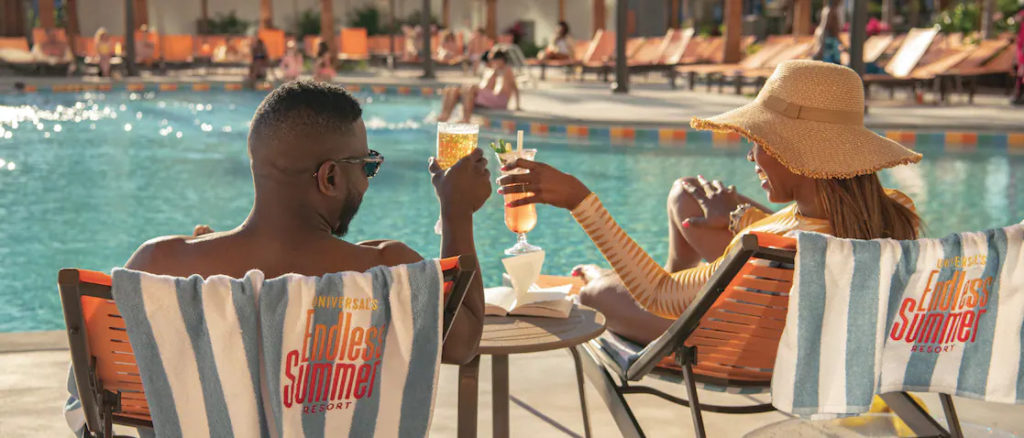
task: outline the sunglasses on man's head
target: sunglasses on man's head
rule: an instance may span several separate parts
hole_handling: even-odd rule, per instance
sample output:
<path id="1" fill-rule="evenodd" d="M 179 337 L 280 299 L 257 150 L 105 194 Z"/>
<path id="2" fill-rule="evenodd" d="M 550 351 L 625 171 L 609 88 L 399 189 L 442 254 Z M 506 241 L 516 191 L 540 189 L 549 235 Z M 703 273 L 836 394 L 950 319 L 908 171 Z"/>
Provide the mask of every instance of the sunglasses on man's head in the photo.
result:
<path id="1" fill-rule="evenodd" d="M 378 152 L 374 150 L 369 150 L 368 156 L 364 157 L 343 158 L 328 160 L 337 163 L 362 164 L 362 168 L 366 177 L 368 178 L 372 178 L 377 175 L 384 160 L 384 157 Z M 314 177 L 317 175 L 317 171 L 313 173 Z"/>

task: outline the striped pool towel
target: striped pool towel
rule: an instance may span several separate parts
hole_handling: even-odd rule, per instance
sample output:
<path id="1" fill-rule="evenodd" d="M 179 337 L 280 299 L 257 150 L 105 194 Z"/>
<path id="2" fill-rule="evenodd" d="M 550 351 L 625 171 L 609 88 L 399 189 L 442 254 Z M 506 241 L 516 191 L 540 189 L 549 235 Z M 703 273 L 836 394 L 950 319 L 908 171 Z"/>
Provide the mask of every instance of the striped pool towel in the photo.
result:
<path id="1" fill-rule="evenodd" d="M 781 411 L 817 417 L 840 416 L 867 412 L 875 394 L 897 391 L 939 392 L 1000 403 L 1024 403 L 1024 349 L 1024 224 L 999 229 L 955 234 L 941 239 L 923 239 L 910 241 L 841 239 L 815 233 L 800 233 L 794 277 L 786 323 L 778 351 L 772 385 L 773 404 Z"/>
<path id="2" fill-rule="evenodd" d="M 124 318 L 142 377 L 155 429 L 162 436 L 226 436 L 267 437 L 378 436 L 425 437 L 429 428 L 441 355 L 442 279 L 438 261 L 387 268 L 379 267 L 364 273 L 337 273 L 314 278 L 292 274 L 267 280 L 260 271 L 251 271 L 241 280 L 221 276 L 176 278 L 120 269 L 113 270 L 113 296 Z"/>

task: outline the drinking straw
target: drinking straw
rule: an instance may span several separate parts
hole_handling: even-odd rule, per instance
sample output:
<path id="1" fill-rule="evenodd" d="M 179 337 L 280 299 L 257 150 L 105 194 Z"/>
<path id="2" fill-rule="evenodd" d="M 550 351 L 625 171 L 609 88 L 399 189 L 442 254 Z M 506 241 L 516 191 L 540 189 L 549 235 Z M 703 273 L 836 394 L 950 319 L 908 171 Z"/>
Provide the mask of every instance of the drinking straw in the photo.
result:
<path id="1" fill-rule="evenodd" d="M 523 130 L 518 130 L 517 133 L 517 156 L 521 156 L 522 154 L 523 140 Z"/>

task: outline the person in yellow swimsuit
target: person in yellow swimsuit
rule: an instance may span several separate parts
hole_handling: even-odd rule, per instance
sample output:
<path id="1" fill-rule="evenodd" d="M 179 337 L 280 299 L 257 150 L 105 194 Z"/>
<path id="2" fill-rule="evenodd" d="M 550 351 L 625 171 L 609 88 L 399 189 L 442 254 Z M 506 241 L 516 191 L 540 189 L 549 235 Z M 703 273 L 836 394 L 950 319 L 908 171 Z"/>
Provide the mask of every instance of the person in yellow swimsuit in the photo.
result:
<path id="1" fill-rule="evenodd" d="M 804 229 L 842 237 L 864 239 L 879 238 L 916 239 L 921 224 L 910 199 L 898 191 L 883 189 L 876 172 L 884 168 L 918 162 L 922 156 L 863 127 L 863 85 L 858 75 L 847 67 L 815 61 L 792 61 L 780 64 L 754 101 L 740 108 L 706 119 L 692 119 L 694 129 L 739 133 L 754 144 L 747 155 L 771 202 L 790 204 L 774 214 L 737 194 L 733 188 L 701 177 L 681 179 L 672 190 L 668 203 L 671 240 L 669 262 L 662 268 L 619 227 L 595 195 L 576 178 L 546 164 L 521 159 L 507 167 L 528 169 L 528 173 L 500 177 L 500 192 L 523 189 L 533 194 L 510 204 L 544 203 L 569 210 L 611 265 L 615 273 L 605 276 L 593 267 L 582 270 L 587 284 L 580 299 L 605 314 L 609 330 L 644 344 L 660 335 L 688 306 L 721 263 L 724 255 L 742 234 L 757 231 L 785 235 Z"/>

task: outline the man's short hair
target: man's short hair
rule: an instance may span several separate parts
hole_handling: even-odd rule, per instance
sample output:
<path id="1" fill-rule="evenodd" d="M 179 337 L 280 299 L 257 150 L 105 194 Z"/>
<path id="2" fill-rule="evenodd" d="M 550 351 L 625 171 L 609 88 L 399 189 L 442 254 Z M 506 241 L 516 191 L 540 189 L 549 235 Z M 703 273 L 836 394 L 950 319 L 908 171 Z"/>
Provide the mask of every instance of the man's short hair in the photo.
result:
<path id="1" fill-rule="evenodd" d="M 326 83 L 310 81 L 294 81 L 279 86 L 266 97 L 257 109 L 252 120 L 249 137 L 250 147 L 266 140 L 287 138 L 298 139 L 327 132 L 331 132 L 348 129 L 362 117 L 362 110 L 357 100 L 342 87 Z"/>

